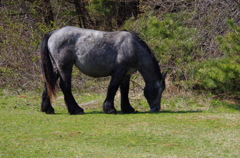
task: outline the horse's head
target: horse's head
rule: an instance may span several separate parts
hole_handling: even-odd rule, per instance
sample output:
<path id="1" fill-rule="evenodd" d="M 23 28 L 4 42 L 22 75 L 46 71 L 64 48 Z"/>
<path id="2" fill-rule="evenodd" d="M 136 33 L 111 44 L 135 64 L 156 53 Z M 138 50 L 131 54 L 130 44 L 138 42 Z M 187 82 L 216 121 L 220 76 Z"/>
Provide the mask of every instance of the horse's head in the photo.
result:
<path id="1" fill-rule="evenodd" d="M 144 90 L 144 94 L 147 100 L 150 107 L 150 112 L 157 112 L 161 110 L 161 100 L 162 94 L 165 88 L 165 82 L 166 74 L 168 73 L 162 73 L 159 81 L 154 82 L 156 83 L 146 85 L 145 89 Z"/>

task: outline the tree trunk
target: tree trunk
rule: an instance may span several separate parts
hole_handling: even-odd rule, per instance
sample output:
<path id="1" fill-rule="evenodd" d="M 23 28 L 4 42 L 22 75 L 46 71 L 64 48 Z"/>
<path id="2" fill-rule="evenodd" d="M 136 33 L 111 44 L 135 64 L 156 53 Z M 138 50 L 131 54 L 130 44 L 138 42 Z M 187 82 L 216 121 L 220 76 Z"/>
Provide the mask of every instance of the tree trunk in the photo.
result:
<path id="1" fill-rule="evenodd" d="M 117 13 L 118 11 L 118 16 L 117 20 L 118 26 L 121 26 L 127 18 L 132 17 L 130 16 L 134 16 L 136 19 L 139 13 L 139 0 L 133 0 L 125 1 L 121 0 L 123 1 L 117 1 L 116 4 L 118 9 Z"/>
<path id="2" fill-rule="evenodd" d="M 42 14 L 42 15 L 44 19 L 45 24 L 49 26 L 49 25 L 53 26 L 54 17 L 51 5 L 50 0 L 41 0 L 39 4 L 39 9 L 37 9 L 40 14 Z"/>
<path id="3" fill-rule="evenodd" d="M 85 28 L 86 26 L 86 18 L 84 5 L 82 1 L 83 0 L 74 0 L 74 3 L 76 11 L 78 17 L 79 25 L 80 27 Z"/>

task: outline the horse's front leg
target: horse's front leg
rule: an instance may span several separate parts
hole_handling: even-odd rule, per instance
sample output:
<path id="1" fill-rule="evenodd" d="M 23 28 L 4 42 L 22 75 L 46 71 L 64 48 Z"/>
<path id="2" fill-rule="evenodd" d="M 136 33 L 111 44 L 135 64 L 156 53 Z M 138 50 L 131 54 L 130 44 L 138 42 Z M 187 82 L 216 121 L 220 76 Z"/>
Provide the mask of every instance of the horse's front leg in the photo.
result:
<path id="1" fill-rule="evenodd" d="M 117 111 L 114 106 L 114 100 L 116 92 L 119 86 L 120 85 L 112 85 L 110 84 L 108 88 L 107 96 L 103 104 L 103 111 L 107 114 L 117 114 Z"/>
<path id="2" fill-rule="evenodd" d="M 128 75 L 124 77 L 120 86 L 121 96 L 121 111 L 124 113 L 134 113 L 135 111 L 135 110 L 130 104 L 128 95 L 129 93 L 130 76 L 130 75 Z"/>
<path id="3" fill-rule="evenodd" d="M 120 85 L 122 80 L 124 77 L 126 73 L 124 72 L 127 72 L 122 69 L 117 70 L 119 71 L 114 72 L 111 79 L 110 84 L 108 87 L 107 96 L 103 104 L 103 111 L 108 114 L 116 114 L 117 112 L 117 111 L 114 106 L 114 99 L 117 91 Z"/>

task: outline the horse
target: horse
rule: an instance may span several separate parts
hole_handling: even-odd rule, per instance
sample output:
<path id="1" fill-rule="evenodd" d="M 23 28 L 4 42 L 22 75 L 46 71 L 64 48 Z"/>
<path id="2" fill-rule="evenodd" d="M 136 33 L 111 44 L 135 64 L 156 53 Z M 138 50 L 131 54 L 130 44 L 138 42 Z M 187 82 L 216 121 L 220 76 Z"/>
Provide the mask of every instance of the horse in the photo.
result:
<path id="1" fill-rule="evenodd" d="M 56 95 L 56 89 L 58 84 L 64 95 L 64 100 L 69 113 L 69 114 L 78 115 L 84 114 L 84 110 L 77 104 L 72 93 L 71 86 L 72 69 L 74 65 L 83 73 L 92 77 L 102 77 L 111 76 L 111 80 L 109 84 L 105 101 L 103 103 L 103 111 L 108 114 L 117 114 L 117 111 L 114 106 L 114 98 L 119 87 L 120 87 L 121 99 L 121 111 L 124 113 L 134 113 L 135 109 L 130 104 L 128 95 L 129 93 L 129 86 L 131 74 L 137 71 L 139 71 L 145 81 L 144 95 L 150 107 L 150 112 L 158 112 L 162 108 L 160 106 L 162 94 L 165 88 L 165 81 L 166 73 L 161 73 L 158 63 L 151 50 L 144 41 L 135 34 L 128 31 L 118 31 L 110 32 L 87 29 L 70 26 L 67 26 L 54 31 L 46 33 L 42 40 L 40 47 L 41 61 L 41 65 L 44 81 L 44 89 L 42 94 L 41 111 L 47 114 L 55 114 L 54 109 L 51 104 L 52 100 L 52 97 Z M 59 78 L 61 82 L 57 82 Z"/>

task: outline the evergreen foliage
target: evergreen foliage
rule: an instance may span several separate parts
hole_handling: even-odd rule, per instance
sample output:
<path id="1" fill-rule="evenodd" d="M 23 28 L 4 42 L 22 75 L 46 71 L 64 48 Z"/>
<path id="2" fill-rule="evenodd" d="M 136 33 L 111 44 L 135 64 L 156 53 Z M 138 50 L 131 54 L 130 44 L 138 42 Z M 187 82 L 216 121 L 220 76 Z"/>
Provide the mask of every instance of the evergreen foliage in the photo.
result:
<path id="1" fill-rule="evenodd" d="M 216 93 L 229 92 L 239 92 L 240 90 L 240 26 L 238 26 L 234 23 L 232 19 L 228 21 L 231 31 L 224 36 L 219 36 L 218 35 L 217 40 L 220 44 L 219 48 L 223 51 L 224 55 L 224 56 L 220 58 L 206 60 L 199 65 L 196 69 L 195 76 L 195 81 L 196 81 L 195 85 L 206 90 L 210 90 Z"/>
<path id="2" fill-rule="evenodd" d="M 99 29 L 112 29 L 114 20 L 115 20 L 112 15 L 113 15 L 115 8 L 114 10 L 114 6 L 111 0 L 91 0 L 88 6 L 86 6 L 87 9 L 92 20 L 97 27 L 99 27 Z"/>

